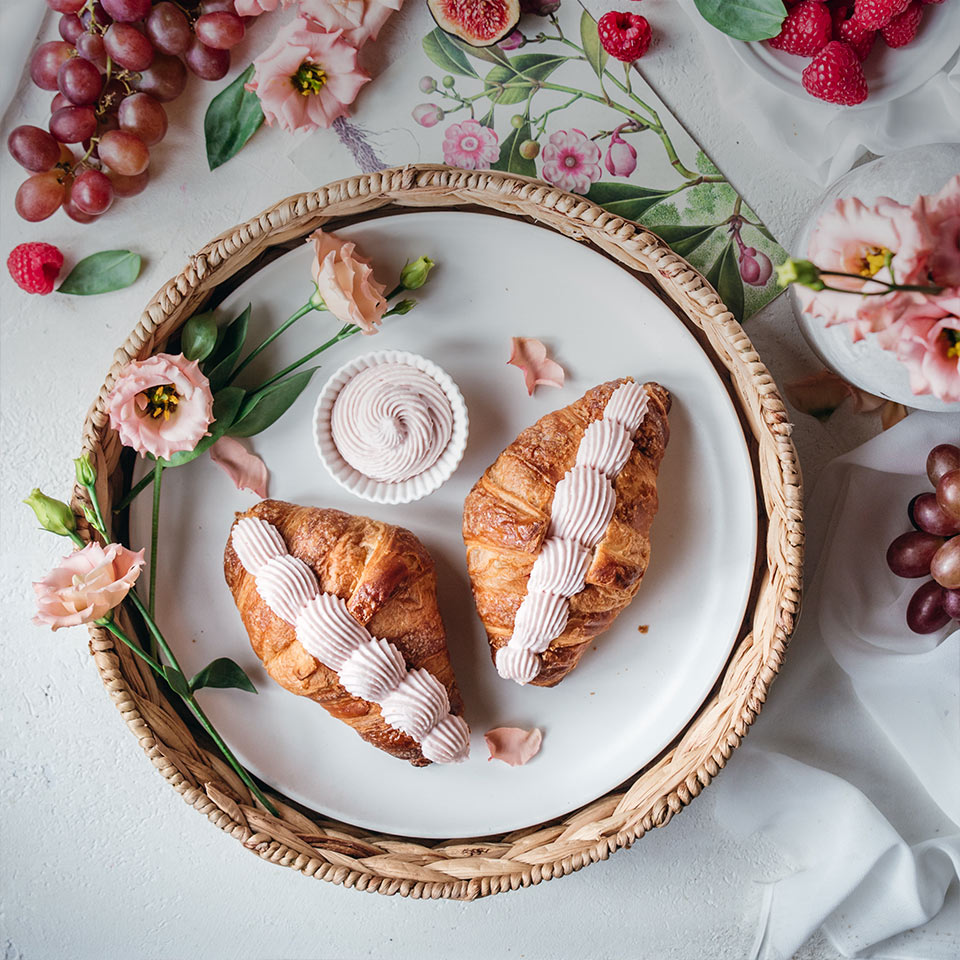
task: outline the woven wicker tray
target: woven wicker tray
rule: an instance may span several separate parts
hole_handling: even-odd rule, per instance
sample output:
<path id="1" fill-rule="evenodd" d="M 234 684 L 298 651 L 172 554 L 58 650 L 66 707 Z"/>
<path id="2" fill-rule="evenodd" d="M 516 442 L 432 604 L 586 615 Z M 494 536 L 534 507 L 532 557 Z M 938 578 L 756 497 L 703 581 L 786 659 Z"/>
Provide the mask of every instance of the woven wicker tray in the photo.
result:
<path id="1" fill-rule="evenodd" d="M 187 722 L 156 684 L 153 674 L 102 628 L 91 626 L 91 651 L 107 691 L 150 760 L 186 801 L 263 858 L 323 879 L 364 890 L 415 897 L 473 899 L 565 875 L 628 845 L 652 828 L 666 825 L 718 773 L 757 715 L 781 663 L 799 609 L 803 545 L 801 476 L 782 398 L 746 334 L 702 276 L 651 233 L 579 197 L 519 176 L 418 165 L 351 178 L 287 199 L 209 243 L 148 304 L 138 324 L 121 347 L 84 425 L 83 447 L 97 465 L 99 494 L 106 516 L 129 484 L 117 435 L 109 428 L 103 404 L 120 366 L 158 351 L 186 320 L 230 281 L 268 261 L 280 245 L 301 238 L 321 225 L 414 208 L 476 208 L 531 220 L 598 249 L 636 274 L 680 315 L 718 368 L 744 424 L 757 479 L 760 521 L 754 586 L 734 649 L 713 691 L 674 742 L 627 783 L 585 807 L 553 822 L 495 837 L 422 842 L 371 833 L 324 817 L 290 802 L 277 801 L 280 819 L 262 810 L 198 728 Z M 73 506 L 82 514 L 84 491 L 75 489 Z"/>

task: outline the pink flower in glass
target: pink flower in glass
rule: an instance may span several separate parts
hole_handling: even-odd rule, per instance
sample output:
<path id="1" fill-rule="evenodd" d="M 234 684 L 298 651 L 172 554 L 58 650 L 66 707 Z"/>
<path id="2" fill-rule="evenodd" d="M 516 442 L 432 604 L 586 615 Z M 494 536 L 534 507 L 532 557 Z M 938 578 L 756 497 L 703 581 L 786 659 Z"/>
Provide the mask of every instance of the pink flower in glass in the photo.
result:
<path id="1" fill-rule="evenodd" d="M 600 148 L 581 131 L 576 128 L 569 131 L 559 131 L 551 135 L 542 153 L 543 161 L 542 174 L 545 179 L 561 189 L 583 194 L 588 192 L 592 183 L 601 178 Z"/>
<path id="2" fill-rule="evenodd" d="M 270 12 L 276 9 L 281 0 L 234 0 L 234 9 L 238 15 L 255 17 L 265 12 Z"/>
<path id="3" fill-rule="evenodd" d="M 949 180 L 937 194 L 920 198 L 926 218 L 934 237 L 934 245 L 929 264 L 931 275 L 936 284 L 948 286 L 960 285 L 960 173 Z"/>
<path id="4" fill-rule="evenodd" d="M 442 147 L 445 163 L 465 169 L 486 169 L 499 159 L 500 149 L 497 134 L 491 129 L 484 126 L 474 119 L 451 124 L 446 130 Z"/>

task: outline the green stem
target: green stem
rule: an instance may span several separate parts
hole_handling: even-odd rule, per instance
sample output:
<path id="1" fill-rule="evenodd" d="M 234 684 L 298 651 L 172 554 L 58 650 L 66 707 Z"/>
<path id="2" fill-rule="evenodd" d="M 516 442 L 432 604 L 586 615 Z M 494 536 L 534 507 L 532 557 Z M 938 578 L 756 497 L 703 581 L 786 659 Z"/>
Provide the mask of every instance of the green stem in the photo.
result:
<path id="1" fill-rule="evenodd" d="M 90 498 L 94 515 L 96 525 L 99 532 L 103 535 L 105 539 L 108 538 L 107 529 L 100 507 L 98 498 L 92 485 L 84 485 Z"/>
<path id="2" fill-rule="evenodd" d="M 859 274 L 837 271 L 826 271 L 820 270 L 820 276 L 830 277 L 834 276 L 852 278 L 863 282 L 881 284 L 887 287 L 887 291 L 875 291 L 871 293 L 864 293 L 847 290 L 840 292 L 857 293 L 864 296 L 873 295 L 882 295 L 894 290 L 916 291 L 935 295 L 943 292 L 943 287 L 938 285 L 908 284 L 899 284 L 895 282 L 890 282 L 874 277 L 865 277 Z M 828 289 L 835 290 L 840 288 L 824 287 Z"/>
<path id="3" fill-rule="evenodd" d="M 231 384 L 238 376 L 256 357 L 299 319 L 315 309 L 321 309 L 314 306 L 311 300 L 300 308 L 283 323 L 279 328 L 264 339 L 245 359 L 240 362 L 227 381 L 227 385 Z"/>
<path id="4" fill-rule="evenodd" d="M 137 645 L 127 637 L 125 633 L 111 620 L 101 620 L 96 622 L 108 630 L 123 643 L 139 658 L 146 663 L 158 674 L 163 677 L 163 668 L 154 658 L 145 652 Z"/>
<path id="5" fill-rule="evenodd" d="M 355 325 L 347 324 L 332 338 L 317 348 L 271 377 L 251 392 L 250 397 L 272 385 L 310 360 L 342 340 L 359 332 L 360 328 Z"/>
<path id="6" fill-rule="evenodd" d="M 158 549 L 159 521 L 161 485 L 163 466 L 159 459 L 154 466 L 154 480 L 150 559 L 149 585 L 148 604 L 151 615 L 153 614 L 155 607 Z"/>
<path id="7" fill-rule="evenodd" d="M 128 507 L 136 497 L 154 481 L 155 475 L 154 471 L 150 471 L 143 476 L 138 482 L 119 503 L 113 510 L 113 514 L 118 514 Z"/>

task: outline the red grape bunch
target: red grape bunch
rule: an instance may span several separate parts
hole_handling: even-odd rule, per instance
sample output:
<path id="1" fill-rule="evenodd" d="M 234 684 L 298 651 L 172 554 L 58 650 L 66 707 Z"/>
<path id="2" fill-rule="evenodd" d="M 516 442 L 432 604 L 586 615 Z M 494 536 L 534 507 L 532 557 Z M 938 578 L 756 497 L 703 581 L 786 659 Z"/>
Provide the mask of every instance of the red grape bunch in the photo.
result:
<path id="1" fill-rule="evenodd" d="M 244 37 L 245 19 L 236 13 L 233 0 L 161 0 L 45 0 L 51 9 L 61 14 L 58 27 L 62 39 L 41 43 L 30 61 L 30 77 L 43 90 L 55 91 L 47 130 L 30 124 L 16 127 L 8 138 L 9 153 L 32 174 L 17 190 L 15 205 L 19 215 L 30 222 L 44 220 L 62 206 L 69 218 L 86 224 L 108 211 L 115 198 L 138 195 L 148 183 L 149 148 L 163 140 L 168 124 L 164 103 L 177 99 L 186 85 L 188 70 L 204 80 L 220 80 L 230 69 L 230 49 Z"/>
<path id="2" fill-rule="evenodd" d="M 887 563 L 894 574 L 906 578 L 930 577 L 915 591 L 907 607 L 906 620 L 908 627 L 916 633 L 925 634 L 937 631 L 951 620 L 960 620 L 960 496 L 960 447 L 950 444 L 940 444 L 932 449 L 927 457 L 926 472 L 936 491 L 917 494 L 909 503 L 907 513 L 914 530 L 897 537 L 890 545 L 887 552 Z"/>

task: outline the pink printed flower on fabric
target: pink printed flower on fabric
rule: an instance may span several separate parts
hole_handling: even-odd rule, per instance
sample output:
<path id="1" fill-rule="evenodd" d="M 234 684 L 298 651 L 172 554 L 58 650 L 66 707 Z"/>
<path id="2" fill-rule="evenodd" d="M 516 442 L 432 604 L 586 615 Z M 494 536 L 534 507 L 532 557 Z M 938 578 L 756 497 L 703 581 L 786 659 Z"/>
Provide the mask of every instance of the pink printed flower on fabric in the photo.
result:
<path id="1" fill-rule="evenodd" d="M 277 122 L 282 128 L 291 132 L 300 129 L 312 130 L 329 127 L 337 118 L 348 115 L 348 105 L 353 103 L 361 88 L 371 78 L 357 66 L 357 49 L 343 38 L 340 30 L 328 32 L 315 22 L 299 16 L 279 31 L 274 41 L 254 62 L 254 78 L 245 88 L 257 92 L 268 125 Z"/>
<path id="2" fill-rule="evenodd" d="M 442 147 L 445 164 L 471 170 L 488 168 L 499 159 L 500 153 L 499 139 L 495 131 L 484 126 L 473 118 L 452 124 L 446 130 Z"/>
<path id="3" fill-rule="evenodd" d="M 131 361 L 121 371 L 106 401 L 111 427 L 117 431 L 123 444 L 134 449 L 142 456 L 150 454 L 160 459 L 169 459 L 174 453 L 192 450 L 207 433 L 209 425 L 213 422 L 213 399 L 208 381 L 201 371 L 197 361 L 190 362 L 182 355 L 157 354 L 143 361 Z"/>
<path id="4" fill-rule="evenodd" d="M 134 552 L 114 542 L 103 546 L 96 542 L 91 542 L 86 547 L 62 559 L 61 563 L 43 579 L 33 584 L 38 604 L 38 612 L 33 622 L 38 625 L 49 625 L 53 630 L 88 623 L 105 616 L 121 602 L 136 582 L 144 563 L 144 550 Z"/>
<path id="5" fill-rule="evenodd" d="M 924 283 L 933 240 L 930 229 L 917 207 L 907 207 L 887 198 L 880 198 L 873 207 L 868 207 L 856 197 L 837 200 L 820 218 L 810 238 L 806 255 L 822 270 L 857 274 L 863 278 L 828 277 L 830 285 L 846 290 L 873 294 L 884 289 L 880 284 L 871 282 L 871 278 L 908 284 Z M 890 325 L 908 305 L 921 299 L 920 295 L 905 291 L 893 291 L 887 294 L 858 297 L 835 291 L 816 291 L 798 287 L 797 292 L 804 311 L 825 319 L 828 325 L 845 322 L 852 324 L 853 340 L 860 340 L 866 332 L 881 330 Z"/>
<path id="6" fill-rule="evenodd" d="M 542 171 L 543 178 L 561 189 L 576 193 L 586 194 L 593 183 L 600 179 L 601 173 L 600 161 L 601 153 L 600 148 L 581 131 L 577 129 L 559 131 L 551 135 L 542 153 L 543 162 Z"/>
<path id="7" fill-rule="evenodd" d="M 274 11 L 280 3 L 280 0 L 234 0 L 234 8 L 237 14 L 241 16 L 245 16 L 256 17 L 263 13 Z M 287 5 L 288 0 L 284 0 L 284 5 Z"/>
<path id="8" fill-rule="evenodd" d="M 920 198 L 925 217 L 933 235 L 933 248 L 929 261 L 930 274 L 935 284 L 946 286 L 960 286 L 960 173 L 948 181 L 937 194 Z"/>
<path id="9" fill-rule="evenodd" d="M 370 262 L 356 251 L 355 245 L 318 229 L 307 240 L 314 243 L 315 257 L 312 267 L 313 280 L 328 310 L 341 322 L 355 324 L 366 334 L 375 334 L 387 306 L 385 286 L 374 279 Z"/>
<path id="10" fill-rule="evenodd" d="M 403 0 L 299 0 L 300 15 L 315 21 L 328 31 L 341 30 L 344 39 L 358 49 L 368 40 L 375 40 L 380 30 L 392 14 L 401 8 Z"/>
<path id="11" fill-rule="evenodd" d="M 637 164 L 637 152 L 635 148 L 620 136 L 620 131 L 630 124 L 623 124 L 615 130 L 611 136 L 611 141 L 605 159 L 605 165 L 609 173 L 615 176 L 628 177 L 635 171 Z"/>
<path id="12" fill-rule="evenodd" d="M 878 344 L 894 353 L 909 371 L 911 388 L 915 394 L 931 394 L 947 402 L 960 402 L 960 286 L 908 307 L 896 324 L 878 334 Z"/>

